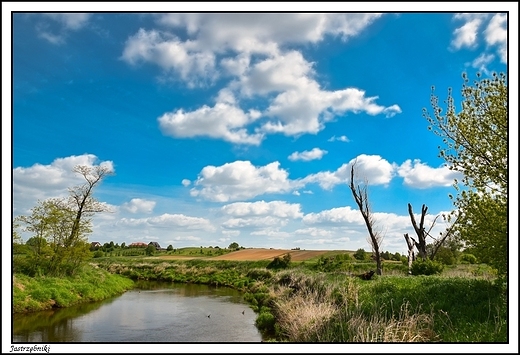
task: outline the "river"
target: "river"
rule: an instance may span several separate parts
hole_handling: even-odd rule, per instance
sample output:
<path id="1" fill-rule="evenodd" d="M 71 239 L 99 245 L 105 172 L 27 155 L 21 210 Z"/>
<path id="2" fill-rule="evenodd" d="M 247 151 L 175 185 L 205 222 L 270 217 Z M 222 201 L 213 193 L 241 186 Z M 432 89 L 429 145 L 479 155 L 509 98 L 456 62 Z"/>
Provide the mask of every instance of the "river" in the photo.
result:
<path id="1" fill-rule="evenodd" d="M 155 282 L 139 282 L 136 288 L 116 297 L 99 302 L 88 303 L 66 308 L 13 316 L 13 342 L 40 343 L 64 342 L 68 343 L 83 342 L 119 343 L 128 342 L 142 343 L 147 342 L 262 342 L 262 336 L 255 325 L 256 315 L 243 299 L 241 293 L 235 290 L 223 287 L 212 287 L 204 285 L 163 283 Z"/>

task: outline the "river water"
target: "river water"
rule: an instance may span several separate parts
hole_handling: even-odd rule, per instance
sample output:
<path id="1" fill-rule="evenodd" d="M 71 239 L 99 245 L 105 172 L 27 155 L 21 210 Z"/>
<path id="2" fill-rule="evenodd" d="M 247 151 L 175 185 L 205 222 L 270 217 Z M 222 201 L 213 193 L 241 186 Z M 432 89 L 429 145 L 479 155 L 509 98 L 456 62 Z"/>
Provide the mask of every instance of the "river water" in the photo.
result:
<path id="1" fill-rule="evenodd" d="M 221 287 L 217 288 L 204 285 L 160 283 L 156 282 L 139 282 L 138 288 L 128 291 L 121 295 L 101 302 L 97 302 L 66 308 L 13 316 L 13 342 L 41 343 L 58 342 L 103 342 L 112 343 L 133 342 L 137 343 L 148 342 L 262 342 L 262 336 L 255 325 L 256 314 L 250 309 L 238 291 Z"/>

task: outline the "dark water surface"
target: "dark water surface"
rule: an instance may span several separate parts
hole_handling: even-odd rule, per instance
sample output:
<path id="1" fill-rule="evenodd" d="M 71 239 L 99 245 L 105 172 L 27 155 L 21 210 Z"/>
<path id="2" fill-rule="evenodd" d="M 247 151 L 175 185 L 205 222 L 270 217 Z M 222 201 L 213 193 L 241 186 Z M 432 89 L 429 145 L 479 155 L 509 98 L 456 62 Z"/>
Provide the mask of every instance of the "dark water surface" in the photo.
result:
<path id="1" fill-rule="evenodd" d="M 255 325 L 256 314 L 250 309 L 238 291 L 221 287 L 217 288 L 204 285 L 178 285 L 169 283 L 141 282 L 136 289 L 126 292 L 122 295 L 100 302 L 91 303 L 67 308 L 13 316 L 13 342 L 115 342 L 261 342 L 262 336 Z"/>

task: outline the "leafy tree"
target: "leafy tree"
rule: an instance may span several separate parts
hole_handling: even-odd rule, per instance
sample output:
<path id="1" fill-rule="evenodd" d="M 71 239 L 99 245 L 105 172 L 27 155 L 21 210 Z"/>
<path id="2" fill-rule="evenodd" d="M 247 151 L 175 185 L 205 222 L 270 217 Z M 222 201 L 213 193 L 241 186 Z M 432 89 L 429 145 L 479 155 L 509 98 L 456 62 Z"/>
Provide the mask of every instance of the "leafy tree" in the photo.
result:
<path id="1" fill-rule="evenodd" d="M 168 245 L 167 250 L 168 251 L 172 251 L 173 250 L 173 246 L 172 245 Z"/>
<path id="2" fill-rule="evenodd" d="M 507 275 L 508 202 L 508 88 L 506 73 L 493 73 L 492 78 L 482 78 L 479 73 L 471 86 L 467 74 L 463 74 L 462 99 L 461 110 L 457 111 L 451 87 L 448 91 L 448 97 L 445 102 L 447 107 L 444 114 L 432 89 L 431 102 L 433 109 L 433 117 L 424 108 L 423 115 L 430 123 L 429 129 L 442 138 L 444 146 L 439 146 L 440 155 L 447 163 L 450 169 L 463 173 L 462 181 L 455 181 L 456 197 L 451 196 L 456 210 L 446 219 L 455 220 L 453 228 L 466 247 L 471 247 L 476 257 L 491 265 L 502 275 Z"/>
<path id="3" fill-rule="evenodd" d="M 149 256 L 154 255 L 154 254 L 156 250 L 155 246 L 154 245 L 150 243 L 150 245 L 149 243 L 145 250 L 146 255 Z"/>
<path id="4" fill-rule="evenodd" d="M 31 259 L 37 267 L 33 271 L 42 268 L 44 273 L 56 276 L 71 275 L 77 270 L 79 265 L 91 256 L 89 251 L 90 247 L 86 237 L 91 233 L 91 218 L 95 212 L 106 211 L 106 207 L 93 198 L 92 193 L 94 188 L 112 170 L 107 166 L 90 167 L 84 166 L 75 166 L 73 171 L 82 175 L 86 182 L 85 184 L 69 188 L 69 199 L 52 198 L 39 202 L 31 211 L 31 215 L 27 216 L 22 215 L 16 218 L 16 222 L 25 226 L 25 231 L 34 233 L 36 244 L 36 251 Z M 50 249 L 45 249 L 45 253 L 42 253 L 43 239 L 47 243 Z"/>
<path id="5" fill-rule="evenodd" d="M 234 242 L 230 244 L 228 248 L 232 250 L 235 250 L 239 248 L 239 244 L 235 242 Z"/>
<path id="6" fill-rule="evenodd" d="M 368 259 L 367 258 L 367 252 L 362 248 L 361 248 L 357 250 L 353 255 L 356 260 L 360 260 L 360 261 Z"/>

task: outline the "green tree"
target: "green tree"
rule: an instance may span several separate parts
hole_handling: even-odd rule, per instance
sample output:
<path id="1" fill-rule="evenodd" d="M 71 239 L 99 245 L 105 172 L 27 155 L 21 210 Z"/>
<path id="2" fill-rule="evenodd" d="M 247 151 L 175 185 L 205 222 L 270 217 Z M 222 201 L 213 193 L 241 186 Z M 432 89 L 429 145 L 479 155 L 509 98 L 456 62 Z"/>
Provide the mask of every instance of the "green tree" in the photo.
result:
<path id="1" fill-rule="evenodd" d="M 75 166 L 72 171 L 80 174 L 86 180 L 85 184 L 69 188 L 69 199 L 53 198 L 41 201 L 31 210 L 31 215 L 27 216 L 22 215 L 16 218 L 16 223 L 24 224 L 26 232 L 32 232 L 37 241 L 36 250 L 31 259 L 38 268 L 31 268 L 35 271 L 41 272 L 55 276 L 68 275 L 74 274 L 80 264 L 91 257 L 90 248 L 87 237 L 91 232 L 91 218 L 95 212 L 107 211 L 106 206 L 96 201 L 92 195 L 94 187 L 106 176 L 111 173 L 111 169 L 107 166 L 90 167 L 84 166 Z M 45 253 L 42 252 L 43 239 L 48 245 L 51 250 L 45 249 Z"/>
<path id="2" fill-rule="evenodd" d="M 232 250 L 235 250 L 239 248 L 239 244 L 236 242 L 234 242 L 230 244 L 228 248 Z"/>
<path id="3" fill-rule="evenodd" d="M 467 74 L 463 74 L 462 99 L 461 109 L 457 110 L 452 90 L 448 90 L 447 106 L 445 114 L 439 104 L 439 100 L 432 90 L 431 101 L 433 117 L 424 108 L 423 115 L 430 123 L 429 129 L 442 138 L 444 145 L 439 147 L 440 155 L 446 162 L 450 169 L 462 173 L 463 177 L 461 181 L 455 181 L 456 197 L 451 196 L 456 210 L 446 218 L 454 223 L 454 230 L 466 247 L 470 247 L 478 258 L 496 268 L 500 275 L 507 275 L 508 203 L 508 89 L 506 73 L 493 73 L 492 78 L 482 78 L 479 73 L 476 80 L 470 84 Z"/>
<path id="4" fill-rule="evenodd" d="M 353 255 L 356 260 L 360 260 L 360 261 L 368 259 L 367 258 L 367 253 L 363 248 L 359 248 Z"/>
<path id="5" fill-rule="evenodd" d="M 172 245 L 168 245 L 167 250 L 168 251 L 172 251 L 174 249 Z"/>
<path id="6" fill-rule="evenodd" d="M 145 252 L 147 256 L 151 256 L 155 254 L 156 249 L 154 245 L 150 243 L 151 244 L 148 244 L 147 248 L 146 246 Z"/>

